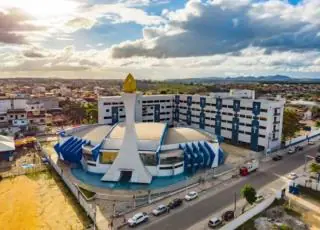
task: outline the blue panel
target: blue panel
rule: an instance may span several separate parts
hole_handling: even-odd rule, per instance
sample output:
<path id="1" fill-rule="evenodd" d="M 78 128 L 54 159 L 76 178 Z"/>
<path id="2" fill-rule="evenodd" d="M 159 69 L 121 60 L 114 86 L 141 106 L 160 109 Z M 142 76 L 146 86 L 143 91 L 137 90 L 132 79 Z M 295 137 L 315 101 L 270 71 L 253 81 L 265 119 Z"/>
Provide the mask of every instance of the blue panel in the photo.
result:
<path id="1" fill-rule="evenodd" d="M 119 120 L 118 111 L 118 107 L 112 107 L 112 124 L 114 124 L 118 122 Z"/>
<path id="2" fill-rule="evenodd" d="M 221 115 L 217 113 L 215 119 L 215 133 L 216 135 L 221 136 Z"/>
<path id="3" fill-rule="evenodd" d="M 187 99 L 187 104 L 188 106 L 192 106 L 192 96 L 188 96 Z"/>
<path id="4" fill-rule="evenodd" d="M 211 162 L 210 158 L 211 158 L 210 154 L 207 150 L 203 145 L 202 143 L 198 142 L 198 145 L 200 150 L 203 154 L 204 160 L 204 165 L 205 167 L 209 167 L 210 165 L 210 160 Z"/>
<path id="5" fill-rule="evenodd" d="M 217 110 L 221 110 L 222 108 L 222 99 L 220 98 L 216 98 L 216 108 Z"/>
<path id="6" fill-rule="evenodd" d="M 75 137 L 72 137 L 70 138 L 62 144 L 61 148 L 60 149 L 61 153 L 63 151 L 71 145 L 75 139 L 73 138 Z"/>
<path id="7" fill-rule="evenodd" d="M 251 137 L 251 149 L 255 151 L 258 151 L 258 146 L 259 130 L 259 121 L 255 119 L 253 120 L 252 120 Z"/>
<path id="8" fill-rule="evenodd" d="M 192 123 L 191 118 L 191 111 L 189 108 L 187 111 L 186 117 L 188 126 L 189 125 L 191 125 L 191 121 Z"/>
<path id="9" fill-rule="evenodd" d="M 238 117 L 234 117 L 232 123 L 232 142 L 233 144 L 237 144 L 238 142 L 239 126 L 239 119 Z"/>
<path id="10" fill-rule="evenodd" d="M 239 112 L 240 110 L 240 100 L 234 100 L 233 103 L 233 111 L 235 112 Z"/>
<path id="11" fill-rule="evenodd" d="M 101 148 L 103 142 L 101 143 L 100 144 L 95 146 L 92 150 L 92 155 L 94 160 L 96 161 L 98 157 L 100 152 L 100 148 Z"/>
<path id="12" fill-rule="evenodd" d="M 180 101 L 180 96 L 179 95 L 175 95 L 175 104 L 177 104 L 178 105 Z"/>
<path id="13" fill-rule="evenodd" d="M 203 108 L 206 106 L 206 97 L 201 97 L 200 100 L 200 107 Z"/>
<path id="14" fill-rule="evenodd" d="M 154 122 L 160 122 L 160 105 L 158 104 L 157 103 L 154 107 Z"/>
<path id="15" fill-rule="evenodd" d="M 260 114 L 261 106 L 261 102 L 255 102 L 254 100 L 252 107 L 252 113 L 256 116 L 258 116 Z"/>
<path id="16" fill-rule="evenodd" d="M 205 129 L 205 114 L 203 111 L 200 113 L 199 122 L 199 128 L 201 129 Z"/>
<path id="17" fill-rule="evenodd" d="M 174 117 L 176 122 L 179 122 L 179 108 L 177 107 L 176 106 L 175 113 Z"/>
<path id="18" fill-rule="evenodd" d="M 207 142 L 204 142 L 204 145 L 207 150 L 208 151 L 210 155 L 210 160 L 208 168 L 209 166 L 210 168 L 213 163 L 215 158 L 215 154 Z"/>

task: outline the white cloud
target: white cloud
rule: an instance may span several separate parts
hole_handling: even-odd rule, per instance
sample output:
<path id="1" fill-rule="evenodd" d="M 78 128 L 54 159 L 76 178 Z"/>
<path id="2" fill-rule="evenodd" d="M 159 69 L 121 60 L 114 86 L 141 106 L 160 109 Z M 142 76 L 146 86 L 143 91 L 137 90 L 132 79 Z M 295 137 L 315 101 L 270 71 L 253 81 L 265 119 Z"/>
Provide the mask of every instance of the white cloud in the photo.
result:
<path id="1" fill-rule="evenodd" d="M 112 49 L 112 56 L 115 58 L 123 58 L 135 56 L 145 56 L 161 58 L 168 57 L 202 56 L 204 55 L 225 54 L 231 52 L 237 52 L 248 47 L 253 46 L 266 48 L 268 53 L 277 50 L 299 50 L 303 52 L 307 50 L 319 49 L 320 45 L 320 37 L 317 35 L 320 29 L 320 15 L 315 13 L 320 7 L 320 1 L 316 0 L 308 0 L 296 6 L 293 6 L 283 1 L 277 0 L 273 0 L 254 3 L 248 0 L 235 1 L 231 0 L 207 1 L 191 0 L 186 4 L 185 8 L 174 11 L 166 11 L 162 14 L 168 21 L 165 26 L 154 26 L 143 30 L 144 38 L 134 41 L 127 41 L 118 45 L 114 45 Z"/>

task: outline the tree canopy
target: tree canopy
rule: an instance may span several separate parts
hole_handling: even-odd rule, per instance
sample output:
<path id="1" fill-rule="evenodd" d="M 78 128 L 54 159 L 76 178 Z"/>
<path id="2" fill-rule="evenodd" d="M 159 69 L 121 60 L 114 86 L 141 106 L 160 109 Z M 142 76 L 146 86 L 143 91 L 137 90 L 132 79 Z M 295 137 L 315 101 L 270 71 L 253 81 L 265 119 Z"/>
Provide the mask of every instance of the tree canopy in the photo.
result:
<path id="1" fill-rule="evenodd" d="M 286 140 L 289 138 L 294 137 L 295 133 L 300 129 L 300 125 L 299 123 L 300 119 L 296 111 L 291 109 L 286 109 L 284 110 L 283 121 L 283 139 Z"/>
<path id="2" fill-rule="evenodd" d="M 252 205 L 256 200 L 257 199 L 256 196 L 256 191 L 251 185 L 247 184 L 241 189 L 241 196 L 245 198 L 248 203 Z"/>

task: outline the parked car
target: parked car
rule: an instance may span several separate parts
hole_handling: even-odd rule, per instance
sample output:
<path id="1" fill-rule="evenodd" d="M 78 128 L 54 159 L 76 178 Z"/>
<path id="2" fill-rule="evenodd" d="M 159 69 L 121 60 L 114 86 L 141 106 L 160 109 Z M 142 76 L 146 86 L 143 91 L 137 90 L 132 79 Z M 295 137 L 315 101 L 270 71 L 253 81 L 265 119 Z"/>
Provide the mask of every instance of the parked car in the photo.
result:
<path id="1" fill-rule="evenodd" d="M 257 195 L 256 197 L 256 201 L 254 202 L 259 203 L 264 200 L 264 197 L 261 195 Z"/>
<path id="2" fill-rule="evenodd" d="M 213 228 L 220 226 L 222 223 L 222 219 L 219 217 L 215 217 L 211 219 L 210 219 L 208 223 L 209 228 L 210 227 Z"/>
<path id="3" fill-rule="evenodd" d="M 129 218 L 127 222 L 130 227 L 133 227 L 140 224 L 145 222 L 148 221 L 149 217 L 146 212 L 141 212 L 136 214 L 131 218 Z"/>
<path id="4" fill-rule="evenodd" d="M 288 179 L 293 180 L 299 177 L 298 176 L 296 173 L 292 172 L 293 173 L 288 174 L 287 178 L 288 176 Z"/>
<path id="5" fill-rule="evenodd" d="M 282 160 L 283 157 L 279 155 L 275 155 L 272 159 L 273 161 L 277 161 Z"/>
<path id="6" fill-rule="evenodd" d="M 233 219 L 234 217 L 234 211 L 229 210 L 229 211 L 224 212 L 222 216 L 222 219 L 225 221 L 229 221 Z"/>
<path id="7" fill-rule="evenodd" d="M 310 141 L 309 140 L 308 145 L 315 145 L 315 142 L 314 141 Z"/>
<path id="8" fill-rule="evenodd" d="M 320 163 L 320 154 L 315 157 L 315 161 L 318 163 Z"/>
<path id="9" fill-rule="evenodd" d="M 168 208 L 171 209 L 173 209 L 182 205 L 183 201 L 183 200 L 179 198 L 175 198 L 174 200 L 170 201 L 169 205 L 168 203 Z"/>
<path id="10" fill-rule="evenodd" d="M 293 148 L 289 148 L 288 153 L 288 154 L 292 154 L 295 153 L 295 149 Z"/>
<path id="11" fill-rule="evenodd" d="M 303 150 L 303 146 L 301 145 L 299 145 L 294 148 L 298 151 L 299 151 Z"/>
<path id="12" fill-rule="evenodd" d="M 167 206 L 163 205 L 159 205 L 156 209 L 152 210 L 152 214 L 155 216 L 158 216 L 167 212 L 168 212 L 169 208 Z"/>
<path id="13" fill-rule="evenodd" d="M 197 198 L 198 197 L 198 193 L 194 191 L 190 191 L 185 197 L 186 202 L 187 201 L 190 201 Z"/>

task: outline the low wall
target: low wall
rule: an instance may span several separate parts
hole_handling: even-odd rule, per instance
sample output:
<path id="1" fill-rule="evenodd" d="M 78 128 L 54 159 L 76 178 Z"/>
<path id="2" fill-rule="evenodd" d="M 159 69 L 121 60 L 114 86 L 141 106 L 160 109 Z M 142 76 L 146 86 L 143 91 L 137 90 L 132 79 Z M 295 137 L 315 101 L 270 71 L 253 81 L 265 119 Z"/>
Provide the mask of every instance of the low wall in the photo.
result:
<path id="1" fill-rule="evenodd" d="M 320 129 L 313 131 L 308 135 L 300 136 L 292 139 L 285 142 L 285 147 L 288 147 L 295 144 L 300 143 L 307 140 L 307 139 L 311 140 L 316 137 L 320 136 Z"/>
<path id="2" fill-rule="evenodd" d="M 275 198 L 274 196 L 271 197 L 258 204 L 254 207 L 227 224 L 223 226 L 220 230 L 225 230 L 236 229 L 247 221 L 255 216 L 269 207 L 273 202 Z"/>

